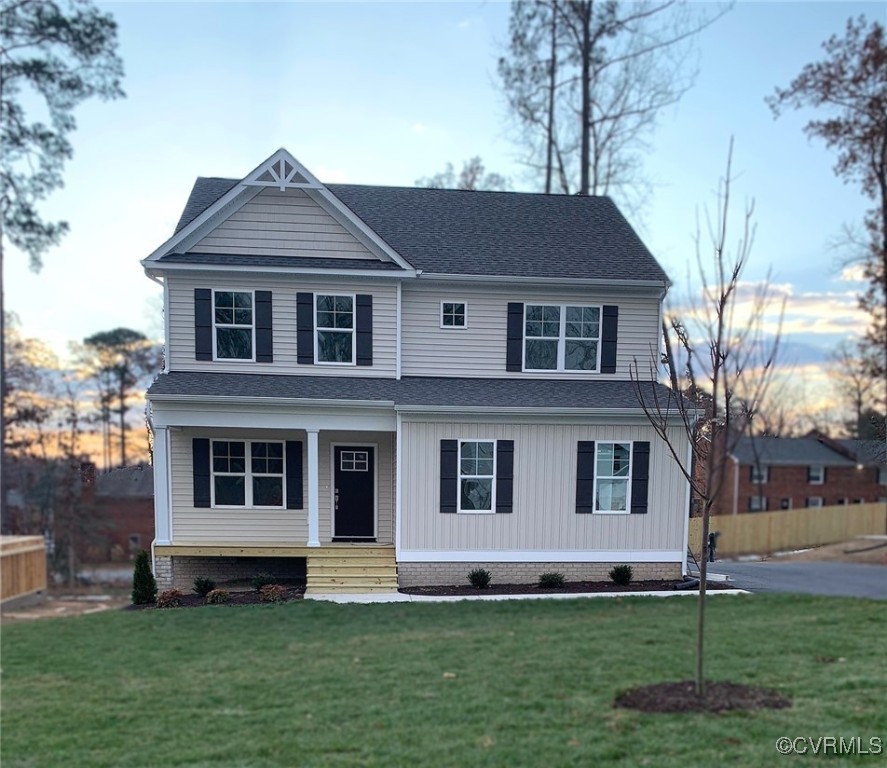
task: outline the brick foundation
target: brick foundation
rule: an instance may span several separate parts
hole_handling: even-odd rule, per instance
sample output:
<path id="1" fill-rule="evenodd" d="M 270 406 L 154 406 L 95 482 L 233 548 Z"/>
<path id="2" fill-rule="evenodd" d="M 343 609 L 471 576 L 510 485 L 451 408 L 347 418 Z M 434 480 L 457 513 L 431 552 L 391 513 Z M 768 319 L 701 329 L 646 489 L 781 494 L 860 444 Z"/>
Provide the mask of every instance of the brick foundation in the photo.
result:
<path id="1" fill-rule="evenodd" d="M 306 574 L 305 558 L 220 557 L 179 556 L 173 557 L 157 557 L 155 559 L 155 576 L 159 591 L 175 588 L 188 592 L 192 589 L 194 579 L 198 577 L 209 578 L 220 584 L 235 581 L 247 581 L 258 574 L 267 572 L 281 579 L 304 579 Z"/>
<path id="2" fill-rule="evenodd" d="M 568 581 L 609 581 L 609 570 L 621 563 L 537 562 L 496 562 L 492 563 L 476 562 L 399 562 L 398 567 L 398 582 L 401 587 L 449 585 L 466 585 L 468 572 L 476 568 L 484 568 L 491 572 L 493 583 L 536 583 L 543 572 L 561 572 Z M 681 579 L 681 563 L 631 563 L 634 580 Z"/>

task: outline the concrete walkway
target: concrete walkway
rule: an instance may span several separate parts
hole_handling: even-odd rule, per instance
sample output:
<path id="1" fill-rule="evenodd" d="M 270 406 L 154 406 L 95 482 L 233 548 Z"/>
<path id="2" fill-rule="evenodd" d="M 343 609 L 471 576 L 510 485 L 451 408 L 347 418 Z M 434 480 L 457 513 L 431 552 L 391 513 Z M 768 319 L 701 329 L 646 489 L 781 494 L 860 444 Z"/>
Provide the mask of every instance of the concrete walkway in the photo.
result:
<path id="1" fill-rule="evenodd" d="M 608 598 L 698 596 L 698 590 L 670 590 L 664 591 L 629 592 L 577 593 L 516 594 L 465 595 L 445 596 L 405 594 L 400 592 L 390 593 L 348 594 L 306 594 L 303 599 L 333 602 L 342 604 L 349 603 L 391 603 L 400 602 L 423 603 L 437 603 L 467 601 L 493 601 L 518 600 Z M 750 593 L 741 589 L 709 590 L 706 595 L 741 595 Z"/>

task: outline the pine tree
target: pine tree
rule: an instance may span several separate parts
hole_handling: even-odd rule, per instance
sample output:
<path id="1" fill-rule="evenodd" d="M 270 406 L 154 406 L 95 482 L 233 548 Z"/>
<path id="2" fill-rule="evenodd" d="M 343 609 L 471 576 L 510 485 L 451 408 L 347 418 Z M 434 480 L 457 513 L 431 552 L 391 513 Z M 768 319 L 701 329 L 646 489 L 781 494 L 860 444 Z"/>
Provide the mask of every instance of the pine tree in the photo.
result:
<path id="1" fill-rule="evenodd" d="M 149 556 L 146 550 L 141 550 L 137 555 L 135 560 L 134 569 L 132 599 L 133 604 L 138 605 L 150 604 L 155 602 L 157 591 L 157 584 L 150 567 Z"/>

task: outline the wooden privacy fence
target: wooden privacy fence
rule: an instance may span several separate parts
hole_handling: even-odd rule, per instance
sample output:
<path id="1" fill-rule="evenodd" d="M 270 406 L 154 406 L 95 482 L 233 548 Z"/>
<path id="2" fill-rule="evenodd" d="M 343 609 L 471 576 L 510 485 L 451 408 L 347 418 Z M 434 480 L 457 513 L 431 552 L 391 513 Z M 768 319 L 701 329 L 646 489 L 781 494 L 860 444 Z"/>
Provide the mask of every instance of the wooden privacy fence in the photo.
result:
<path id="1" fill-rule="evenodd" d="M 45 544 L 43 536 L 0 536 L 0 602 L 46 590 L 47 584 L 47 574 Z"/>
<path id="2" fill-rule="evenodd" d="M 858 535 L 887 533 L 887 503 L 868 503 L 864 504 L 797 509 L 759 513 L 746 513 L 735 515 L 718 515 L 710 517 L 710 531 L 721 533 L 717 540 L 717 555 L 727 557 L 749 554 L 764 554 L 820 545 L 848 540 Z M 702 549 L 701 542 L 702 518 L 691 518 L 689 532 L 689 547 L 699 557 Z"/>

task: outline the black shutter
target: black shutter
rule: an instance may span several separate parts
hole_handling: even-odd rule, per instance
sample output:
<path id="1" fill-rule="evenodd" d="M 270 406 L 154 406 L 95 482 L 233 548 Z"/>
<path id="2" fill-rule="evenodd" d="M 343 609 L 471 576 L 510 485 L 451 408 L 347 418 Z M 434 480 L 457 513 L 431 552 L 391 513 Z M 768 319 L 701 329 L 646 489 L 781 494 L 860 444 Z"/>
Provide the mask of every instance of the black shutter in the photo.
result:
<path id="1" fill-rule="evenodd" d="M 458 462 L 458 440 L 441 440 L 440 445 L 440 513 L 457 513 Z"/>
<path id="2" fill-rule="evenodd" d="M 646 441 L 635 441 L 632 445 L 631 470 L 631 514 L 646 514 L 648 510 L 649 465 L 650 443 Z"/>
<path id="3" fill-rule="evenodd" d="M 356 365 L 361 366 L 373 366 L 373 320 L 372 316 L 373 296 L 368 294 L 357 294 L 356 299 Z"/>
<path id="4" fill-rule="evenodd" d="M 822 476 L 823 485 L 827 483 L 827 467 L 823 467 Z"/>
<path id="5" fill-rule="evenodd" d="M 618 321 L 618 306 L 606 304 L 603 308 L 602 320 L 601 373 L 616 373 L 617 351 Z"/>
<path id="6" fill-rule="evenodd" d="M 755 482 L 755 469 L 754 465 L 750 466 L 749 467 L 749 481 L 753 483 Z M 808 472 L 809 474 L 809 469 Z"/>
<path id="7" fill-rule="evenodd" d="M 298 441 L 286 441 L 285 446 L 286 499 L 286 509 L 303 509 L 303 488 L 302 443 Z"/>
<path id="8" fill-rule="evenodd" d="M 576 509 L 576 513 L 594 513 L 594 481 L 595 459 L 595 441 L 578 441 L 577 460 Z"/>
<path id="9" fill-rule="evenodd" d="M 513 478 L 514 456 L 514 440 L 498 440 L 496 444 L 496 513 L 513 513 Z"/>
<path id="10" fill-rule="evenodd" d="M 212 289 L 196 288 L 194 292 L 195 326 L 195 359 L 199 361 L 209 361 L 213 360 L 212 325 Z"/>
<path id="11" fill-rule="evenodd" d="M 509 302 L 507 306 L 507 331 L 506 354 L 506 370 L 520 372 L 522 368 L 522 357 L 524 314 L 524 303 Z"/>
<path id="12" fill-rule="evenodd" d="M 256 340 L 256 362 L 267 363 L 273 362 L 272 300 L 272 291 L 255 291 L 255 318 Z"/>
<path id="13" fill-rule="evenodd" d="M 314 364 L 314 293 L 305 293 L 299 292 L 297 296 L 297 364 Z"/>
<path id="14" fill-rule="evenodd" d="M 210 440 L 206 438 L 192 438 L 193 487 L 193 502 L 195 508 L 207 508 L 211 507 L 210 472 Z"/>

